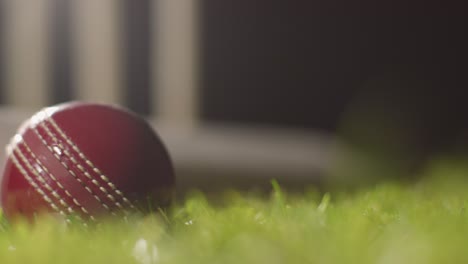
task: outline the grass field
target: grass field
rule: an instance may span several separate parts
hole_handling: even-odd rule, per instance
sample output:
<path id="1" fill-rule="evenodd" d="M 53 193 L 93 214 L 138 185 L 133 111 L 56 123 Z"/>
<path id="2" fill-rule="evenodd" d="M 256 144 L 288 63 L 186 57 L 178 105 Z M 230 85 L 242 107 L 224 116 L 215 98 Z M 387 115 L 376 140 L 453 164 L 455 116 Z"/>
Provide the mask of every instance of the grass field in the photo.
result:
<path id="1" fill-rule="evenodd" d="M 80 225 L 66 225 L 51 219 L 39 219 L 36 225 L 20 224 L 7 224 L 5 219 L 0 220 L 0 263 L 210 263 L 464 263 L 468 263 L 468 210 L 468 182 L 461 177 L 468 172 L 463 166 L 440 164 L 428 170 L 426 179 L 414 183 L 384 183 L 353 192 L 333 191 L 323 195 L 313 191 L 302 194 L 287 194 L 274 184 L 275 189 L 269 197 L 262 197 L 252 194 L 229 192 L 215 201 L 208 201 L 200 194 L 195 194 L 166 213 L 143 217 L 137 217 L 124 221 L 109 221 L 96 226 L 86 228 Z"/>

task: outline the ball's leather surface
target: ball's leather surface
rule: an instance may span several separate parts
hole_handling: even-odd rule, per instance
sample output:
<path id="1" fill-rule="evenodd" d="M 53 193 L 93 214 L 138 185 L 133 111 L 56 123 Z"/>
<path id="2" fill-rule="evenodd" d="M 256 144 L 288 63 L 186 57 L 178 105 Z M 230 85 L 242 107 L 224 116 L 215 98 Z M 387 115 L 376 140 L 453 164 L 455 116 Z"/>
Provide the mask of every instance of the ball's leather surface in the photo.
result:
<path id="1" fill-rule="evenodd" d="M 37 213 L 45 211 L 65 215 L 73 214 L 83 219 L 95 220 L 100 217 L 138 211 L 153 210 L 158 207 L 167 205 L 172 197 L 175 185 L 175 178 L 169 154 L 161 141 L 147 122 L 133 113 L 117 107 L 93 103 L 73 102 L 43 109 L 23 124 L 7 148 L 7 159 L 1 185 L 2 191 L 1 204 L 6 217 L 24 216 L 30 218 Z"/>

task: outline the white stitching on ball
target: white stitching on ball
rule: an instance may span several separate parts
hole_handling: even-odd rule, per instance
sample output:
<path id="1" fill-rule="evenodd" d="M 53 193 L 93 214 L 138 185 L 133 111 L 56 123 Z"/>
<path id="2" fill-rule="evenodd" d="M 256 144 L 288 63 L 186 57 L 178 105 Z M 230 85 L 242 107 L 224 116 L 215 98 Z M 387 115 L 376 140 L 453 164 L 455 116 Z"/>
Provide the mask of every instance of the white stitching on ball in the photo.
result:
<path id="1" fill-rule="evenodd" d="M 47 167 L 42 164 L 42 163 L 32 151 L 26 142 L 23 141 L 22 143 L 26 150 L 32 157 L 32 158 L 36 160 L 37 164 L 41 167 L 41 169 L 45 171 L 51 180 L 55 183 L 56 183 L 59 188 L 64 191 L 65 194 L 72 200 L 75 205 L 79 207 L 81 211 L 88 215 L 89 215 L 90 219 L 95 220 L 95 218 L 87 212 L 81 204 L 75 199 L 73 197 L 69 192 L 69 191 L 64 188 L 62 184 L 60 184 L 56 177 L 51 173 L 50 172 Z M 55 195 L 54 194 L 58 195 L 55 191 L 51 194 Z M 62 202 L 62 201 L 63 200 L 59 201 Z"/>
<path id="2" fill-rule="evenodd" d="M 50 115 L 45 121 L 49 122 L 57 131 L 62 137 L 71 147 L 87 165 L 91 167 L 91 168 L 114 192 L 131 208 L 135 208 L 134 206 L 123 194 L 109 179 L 109 178 L 102 173 L 84 154 L 72 140 L 65 133 L 58 125 L 53 119 Z M 50 132 L 50 130 L 47 126 L 43 124 L 43 127 Z M 85 176 L 90 176 L 89 173 L 85 173 Z M 84 167 L 80 165 L 79 169 Z M 66 156 L 68 151 L 66 151 L 65 154 Z M 108 190 L 104 188 L 104 190 Z"/>
<path id="3" fill-rule="evenodd" d="M 36 127 L 32 127 L 32 129 L 41 141 L 46 147 L 70 174 L 75 179 L 101 204 L 106 210 L 110 210 L 108 206 L 102 202 L 100 198 L 87 186 L 85 184 L 69 167 L 66 163 L 64 163 L 58 154 L 49 145 L 45 139 L 39 132 Z M 82 206 L 81 210 L 86 213 L 89 214 L 87 210 L 83 207 Z M 110 212 L 113 214 L 115 213 Z"/>

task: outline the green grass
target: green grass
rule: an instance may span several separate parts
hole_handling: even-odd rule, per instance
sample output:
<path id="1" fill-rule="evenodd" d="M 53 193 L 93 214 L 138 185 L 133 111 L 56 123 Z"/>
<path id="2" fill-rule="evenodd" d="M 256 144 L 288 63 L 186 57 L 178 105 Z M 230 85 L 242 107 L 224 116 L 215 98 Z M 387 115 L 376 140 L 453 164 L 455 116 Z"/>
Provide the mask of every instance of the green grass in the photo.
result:
<path id="1" fill-rule="evenodd" d="M 413 184 L 387 183 L 352 192 L 337 191 L 321 195 L 314 191 L 303 194 L 287 194 L 281 191 L 278 185 L 273 184 L 275 191 L 268 198 L 242 193 L 230 192 L 219 198 L 215 204 L 206 200 L 201 194 L 195 194 L 163 215 L 157 214 L 143 218 L 136 217 L 127 221 L 109 222 L 88 228 L 77 225 L 68 226 L 51 219 L 39 219 L 35 225 L 21 224 L 8 225 L 5 220 L 0 220 L 0 263 L 204 263 L 399 263 L 468 263 L 468 210 L 468 182 L 457 176 L 468 173 L 463 167 L 442 165 L 432 168 L 425 180 Z"/>

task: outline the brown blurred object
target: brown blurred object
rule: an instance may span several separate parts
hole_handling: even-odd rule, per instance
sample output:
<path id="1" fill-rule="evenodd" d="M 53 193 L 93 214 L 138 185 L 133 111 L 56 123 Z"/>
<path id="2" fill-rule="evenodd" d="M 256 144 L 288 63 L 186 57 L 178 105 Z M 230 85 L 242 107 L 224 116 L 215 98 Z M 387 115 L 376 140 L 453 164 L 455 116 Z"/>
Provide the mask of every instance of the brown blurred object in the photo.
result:
<path id="1" fill-rule="evenodd" d="M 419 67 L 409 68 L 404 65 L 396 65 L 382 70 L 382 73 L 374 76 L 356 94 L 342 118 L 339 130 L 340 138 L 350 153 L 341 157 L 336 165 L 337 169 L 355 182 L 361 180 L 373 182 L 380 179 L 409 179 L 417 177 L 433 159 L 451 156 L 459 158 L 468 157 L 468 123 L 465 118 L 468 111 L 465 88 L 467 84 L 459 70 L 449 70 L 433 67 Z"/>

